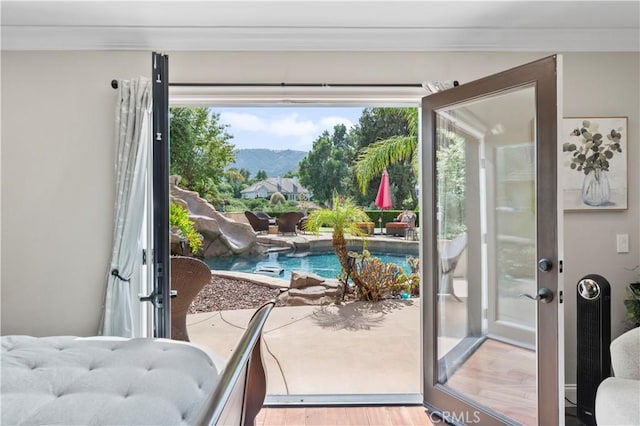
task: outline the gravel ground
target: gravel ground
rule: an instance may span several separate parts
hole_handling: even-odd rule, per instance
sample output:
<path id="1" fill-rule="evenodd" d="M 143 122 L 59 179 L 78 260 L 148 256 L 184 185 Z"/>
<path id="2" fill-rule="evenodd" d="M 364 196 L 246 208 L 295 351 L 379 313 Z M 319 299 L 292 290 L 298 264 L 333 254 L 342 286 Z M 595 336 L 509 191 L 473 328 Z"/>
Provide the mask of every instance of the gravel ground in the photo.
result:
<path id="1" fill-rule="evenodd" d="M 280 289 L 273 289 L 257 284 L 242 280 L 225 278 L 216 276 L 212 276 L 211 282 L 202 289 L 191 305 L 188 312 L 190 314 L 222 310 L 251 309 L 258 307 L 268 300 L 275 299 L 280 293 Z"/>

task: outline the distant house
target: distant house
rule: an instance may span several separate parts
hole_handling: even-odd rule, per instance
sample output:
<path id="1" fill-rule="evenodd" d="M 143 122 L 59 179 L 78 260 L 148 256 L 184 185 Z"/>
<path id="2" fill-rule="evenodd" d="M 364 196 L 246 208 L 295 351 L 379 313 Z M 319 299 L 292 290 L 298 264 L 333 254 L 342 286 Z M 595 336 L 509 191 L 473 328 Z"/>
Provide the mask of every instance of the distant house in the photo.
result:
<path id="1" fill-rule="evenodd" d="M 305 199 L 309 200 L 311 197 L 310 191 L 300 185 L 296 177 L 292 178 L 271 177 L 261 181 L 257 182 L 241 191 L 241 196 L 243 199 L 264 198 L 269 198 L 276 192 L 280 192 L 288 200 L 299 200 L 302 193 Z"/>

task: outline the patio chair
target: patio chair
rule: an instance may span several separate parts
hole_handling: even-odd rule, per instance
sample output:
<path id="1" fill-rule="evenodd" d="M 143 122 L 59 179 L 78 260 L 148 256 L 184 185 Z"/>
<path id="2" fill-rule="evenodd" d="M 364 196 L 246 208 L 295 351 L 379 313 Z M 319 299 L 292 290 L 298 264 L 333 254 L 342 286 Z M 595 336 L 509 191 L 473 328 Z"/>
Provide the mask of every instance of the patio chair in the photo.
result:
<path id="1" fill-rule="evenodd" d="M 308 220 L 308 218 L 305 214 L 303 217 L 299 219 L 298 223 L 296 225 L 297 230 L 301 231 L 302 233 L 306 234 L 306 224 Z"/>
<path id="2" fill-rule="evenodd" d="M 256 214 L 250 211 L 245 211 L 244 213 L 250 224 L 255 232 L 267 232 L 268 234 L 269 228 L 269 220 L 267 219 L 258 217 Z"/>
<path id="3" fill-rule="evenodd" d="M 186 316 L 189 308 L 194 299 L 205 285 L 211 281 L 211 270 L 207 264 L 195 258 L 178 256 L 171 258 L 171 288 L 178 293 L 171 300 L 171 339 L 176 340 L 189 341 L 189 338 L 186 326 Z"/>
<path id="4" fill-rule="evenodd" d="M 439 250 L 442 274 L 441 278 L 439 295 L 444 295 L 449 294 L 454 297 L 457 301 L 461 302 L 461 300 L 455 293 L 453 283 L 453 275 L 454 273 L 460 258 L 467 244 L 467 233 L 463 232 L 448 243 L 444 249 Z"/>
<path id="5" fill-rule="evenodd" d="M 266 219 L 269 221 L 269 225 L 276 225 L 277 221 L 276 218 L 272 217 L 266 213 L 261 211 L 255 211 L 254 213 L 258 218 L 262 219 Z"/>
<path id="6" fill-rule="evenodd" d="M 304 216 L 304 214 L 300 212 L 288 212 L 282 214 L 278 219 L 278 234 L 292 233 L 297 235 L 296 227 L 298 223 Z"/>
<path id="7" fill-rule="evenodd" d="M 387 235 L 394 235 L 401 236 L 407 238 L 407 230 L 415 228 L 416 216 L 414 212 L 410 211 L 405 211 L 400 213 L 397 218 L 393 221 L 385 224 L 386 232 Z"/>

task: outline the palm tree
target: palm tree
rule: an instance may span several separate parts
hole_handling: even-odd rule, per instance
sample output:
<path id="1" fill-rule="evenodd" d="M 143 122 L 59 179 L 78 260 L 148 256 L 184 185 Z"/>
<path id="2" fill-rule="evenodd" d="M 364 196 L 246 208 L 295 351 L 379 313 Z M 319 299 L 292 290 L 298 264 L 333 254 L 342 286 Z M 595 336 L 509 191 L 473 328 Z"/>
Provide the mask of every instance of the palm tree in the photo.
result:
<path id="1" fill-rule="evenodd" d="M 332 244 L 343 270 L 352 273 L 351 278 L 358 289 L 362 290 L 366 287 L 355 270 L 351 270 L 349 263 L 349 254 L 347 248 L 346 235 L 361 236 L 365 235 L 363 231 L 355 224 L 358 222 L 370 222 L 368 215 L 360 208 L 354 205 L 351 199 L 340 200 L 340 197 L 334 195 L 332 208 L 315 210 L 310 213 L 305 225 L 305 229 L 318 234 L 321 226 L 333 227 Z"/>
<path id="2" fill-rule="evenodd" d="M 404 160 L 410 159 L 416 176 L 418 173 L 418 139 L 417 135 L 418 125 L 418 108 L 404 108 L 403 113 L 408 123 L 409 134 L 405 136 L 394 136 L 390 138 L 377 141 L 366 147 L 362 150 L 356 161 L 356 176 L 360 190 L 365 194 L 369 181 L 373 178 L 380 175 L 386 167 Z"/>

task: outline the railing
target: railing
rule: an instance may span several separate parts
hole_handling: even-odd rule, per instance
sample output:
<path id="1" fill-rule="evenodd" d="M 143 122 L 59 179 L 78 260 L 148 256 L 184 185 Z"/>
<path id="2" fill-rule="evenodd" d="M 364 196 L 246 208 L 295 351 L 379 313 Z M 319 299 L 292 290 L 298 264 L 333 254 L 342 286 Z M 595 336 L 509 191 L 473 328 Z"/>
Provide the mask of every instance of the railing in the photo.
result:
<path id="1" fill-rule="evenodd" d="M 266 393 L 266 377 L 261 352 L 261 338 L 264 325 L 272 309 L 275 305 L 275 301 L 270 301 L 259 307 L 252 317 L 247 327 L 220 376 L 220 380 L 196 424 L 223 425 L 253 425 L 256 416 L 262 407 Z"/>

